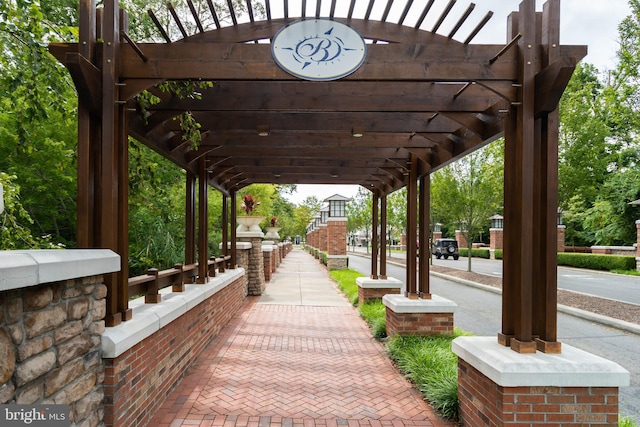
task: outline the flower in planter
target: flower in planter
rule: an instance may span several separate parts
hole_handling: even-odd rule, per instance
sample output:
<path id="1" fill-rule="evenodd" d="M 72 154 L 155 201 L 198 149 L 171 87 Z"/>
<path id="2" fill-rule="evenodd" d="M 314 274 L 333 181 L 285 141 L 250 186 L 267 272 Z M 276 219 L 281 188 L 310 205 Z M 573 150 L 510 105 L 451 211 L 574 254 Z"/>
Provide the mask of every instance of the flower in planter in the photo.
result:
<path id="1" fill-rule="evenodd" d="M 272 216 L 270 221 L 270 225 L 273 227 L 275 227 L 277 224 L 277 218 L 274 216 Z"/>
<path id="2" fill-rule="evenodd" d="M 253 198 L 252 194 L 247 194 L 243 196 L 243 198 L 241 206 L 242 210 L 244 210 L 247 215 L 251 215 L 251 214 L 260 203 L 257 198 Z"/>

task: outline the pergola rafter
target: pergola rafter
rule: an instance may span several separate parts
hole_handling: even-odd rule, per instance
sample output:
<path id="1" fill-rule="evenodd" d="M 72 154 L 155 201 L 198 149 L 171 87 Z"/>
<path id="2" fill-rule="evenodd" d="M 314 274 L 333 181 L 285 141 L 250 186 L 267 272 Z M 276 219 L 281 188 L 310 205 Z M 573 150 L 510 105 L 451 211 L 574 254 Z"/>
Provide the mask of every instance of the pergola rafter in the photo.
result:
<path id="1" fill-rule="evenodd" d="M 105 0 L 103 12 L 96 12 L 95 0 L 80 0 L 80 42 L 50 45 L 50 51 L 68 67 L 79 93 L 78 243 L 82 247 L 107 247 L 123 255 L 123 272 L 109 276 L 108 324 L 130 318 L 127 302 L 127 139 L 130 134 L 187 171 L 188 215 L 187 243 L 194 246 L 195 180 L 197 176 L 201 207 L 206 204 L 205 183 L 233 199 L 238 190 L 253 183 L 360 184 L 380 199 L 403 187 L 408 187 L 408 241 L 416 241 L 414 225 L 429 226 L 417 218 L 417 183 L 420 179 L 420 210 L 426 210 L 428 174 L 504 135 L 506 139 L 505 231 L 506 235 L 504 317 L 500 341 L 520 351 L 530 351 L 536 337 L 549 352 L 555 350 L 555 265 L 550 254 L 554 243 L 557 182 L 557 103 L 578 61 L 586 55 L 586 47 L 559 45 L 559 0 L 548 0 L 543 12 L 535 12 L 535 0 L 526 0 L 508 20 L 510 39 L 505 45 L 475 45 L 470 42 L 492 16 L 476 17 L 472 5 L 454 17 L 453 0 L 435 17 L 434 0 L 387 2 L 380 20 L 373 20 L 376 0 L 370 0 L 364 18 L 354 16 L 355 0 L 351 1 L 346 17 L 336 16 L 336 1 L 324 6 L 317 0 L 314 13 L 283 0 L 284 16 L 276 19 L 271 1 L 264 3 L 267 19 L 262 21 L 248 0 L 248 22 L 241 23 L 231 0 L 220 11 L 208 0 L 207 16 L 199 16 L 193 2 L 187 1 L 191 17 L 179 16 L 174 6 L 168 6 L 182 39 L 172 40 L 173 34 L 149 11 L 165 43 L 137 43 L 127 35 L 127 16 L 115 0 Z M 282 27 L 305 15 L 319 17 L 328 6 L 330 17 L 356 28 L 368 42 L 366 58 L 357 70 L 335 82 L 304 81 L 282 70 L 273 58 L 269 42 Z M 159 89 L 158 84 L 175 79 L 212 82 L 196 96 L 182 98 Z M 407 294 L 429 295 L 428 274 L 416 282 L 416 249 L 408 245 Z M 186 112 L 200 124 L 201 138 L 197 146 L 189 140 L 177 119 Z M 206 209 L 199 214 L 199 263 L 206 266 Z M 142 113 L 134 98 L 146 89 L 160 100 Z M 472 33 L 455 40 L 469 20 Z M 401 12 L 398 23 L 388 21 L 394 9 Z M 187 247 L 187 262 L 194 262 L 195 250 Z M 435 33 L 448 25 L 452 27 L 445 36 Z M 545 290 L 532 300 L 534 286 Z M 532 243 L 533 226 L 542 230 Z M 233 24 L 224 24 L 222 16 L 229 16 Z M 203 266 L 198 280 L 207 280 Z"/>

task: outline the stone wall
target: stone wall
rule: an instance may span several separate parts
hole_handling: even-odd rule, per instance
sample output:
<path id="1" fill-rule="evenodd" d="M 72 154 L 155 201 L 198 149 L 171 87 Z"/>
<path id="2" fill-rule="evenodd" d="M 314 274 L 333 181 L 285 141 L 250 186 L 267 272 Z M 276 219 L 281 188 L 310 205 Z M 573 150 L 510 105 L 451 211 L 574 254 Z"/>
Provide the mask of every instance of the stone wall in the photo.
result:
<path id="1" fill-rule="evenodd" d="M 96 426 L 103 422 L 104 367 L 101 355 L 101 335 L 105 329 L 106 299 L 107 289 L 100 274 L 119 270 L 119 257 L 110 251 L 61 250 L 57 251 L 2 251 L 0 269 L 0 404 L 70 404 L 70 420 L 79 426 Z M 92 262 L 104 255 L 110 261 L 95 269 L 96 275 L 82 276 L 91 270 Z"/>

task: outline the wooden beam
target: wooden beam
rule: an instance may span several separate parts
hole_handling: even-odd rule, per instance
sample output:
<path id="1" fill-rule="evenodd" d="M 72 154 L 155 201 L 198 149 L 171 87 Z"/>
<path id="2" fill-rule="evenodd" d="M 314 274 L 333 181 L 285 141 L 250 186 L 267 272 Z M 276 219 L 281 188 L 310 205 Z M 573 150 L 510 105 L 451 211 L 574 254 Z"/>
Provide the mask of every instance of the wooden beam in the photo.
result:
<path id="1" fill-rule="evenodd" d="M 496 50 L 496 46 L 486 45 L 464 45 L 450 40 L 450 47 L 444 44 L 415 44 L 403 45 L 383 44 L 369 45 L 366 61 L 359 69 L 343 80 L 378 81 L 459 81 L 482 80 L 517 80 L 517 72 L 514 52 L 508 52 L 489 68 L 487 63 Z M 228 43 L 210 44 L 177 42 L 168 45 L 138 44 L 150 59 L 145 63 L 141 62 L 138 56 L 130 46 L 123 45 L 122 78 L 194 79 L 213 80 L 262 80 L 266 79 L 293 80 L 298 79 L 279 68 L 273 60 L 269 45 Z"/>

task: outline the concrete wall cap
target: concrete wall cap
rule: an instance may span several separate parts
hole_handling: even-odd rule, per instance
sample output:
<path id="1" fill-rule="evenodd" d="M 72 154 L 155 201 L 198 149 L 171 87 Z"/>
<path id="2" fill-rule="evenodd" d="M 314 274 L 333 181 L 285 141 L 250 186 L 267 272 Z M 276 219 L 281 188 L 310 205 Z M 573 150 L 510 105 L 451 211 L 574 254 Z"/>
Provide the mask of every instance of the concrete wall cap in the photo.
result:
<path id="1" fill-rule="evenodd" d="M 114 327 L 107 327 L 101 338 L 101 344 L 104 358 L 115 358 L 193 308 L 203 301 L 243 276 L 245 272 L 244 268 L 228 269 L 224 273 L 220 273 L 205 284 L 186 284 L 184 292 L 176 293 L 172 292 L 170 287 L 161 290 L 162 300 L 159 304 L 144 304 L 144 296 L 131 301 L 129 305 L 133 312 L 132 319 Z"/>
<path id="2" fill-rule="evenodd" d="M 377 289 L 396 288 L 400 289 L 403 287 L 403 283 L 400 280 L 390 277 L 386 279 L 372 279 L 369 277 L 357 277 L 356 280 L 357 285 L 362 288 L 367 289 Z"/>
<path id="3" fill-rule="evenodd" d="M 458 306 L 452 301 L 436 295 L 431 294 L 431 299 L 412 299 L 408 298 L 403 295 L 393 294 L 388 294 L 383 296 L 382 300 L 385 306 L 392 310 L 395 313 L 455 313 Z"/>
<path id="4" fill-rule="evenodd" d="M 499 344 L 496 337 L 465 337 L 457 337 L 452 344 L 453 352 L 499 386 L 508 387 L 533 386 L 584 387 L 621 387 L 630 385 L 630 376 L 629 372 L 616 363 L 563 343 L 561 354 L 547 354 L 539 352 L 532 354 L 521 354 Z"/>
<path id="5" fill-rule="evenodd" d="M 59 250 L 35 250 L 13 251 L 0 251 L 0 291 L 8 290 L 71 279 L 86 277 L 120 271 L 120 256 L 111 250 L 105 249 L 61 249 Z"/>

